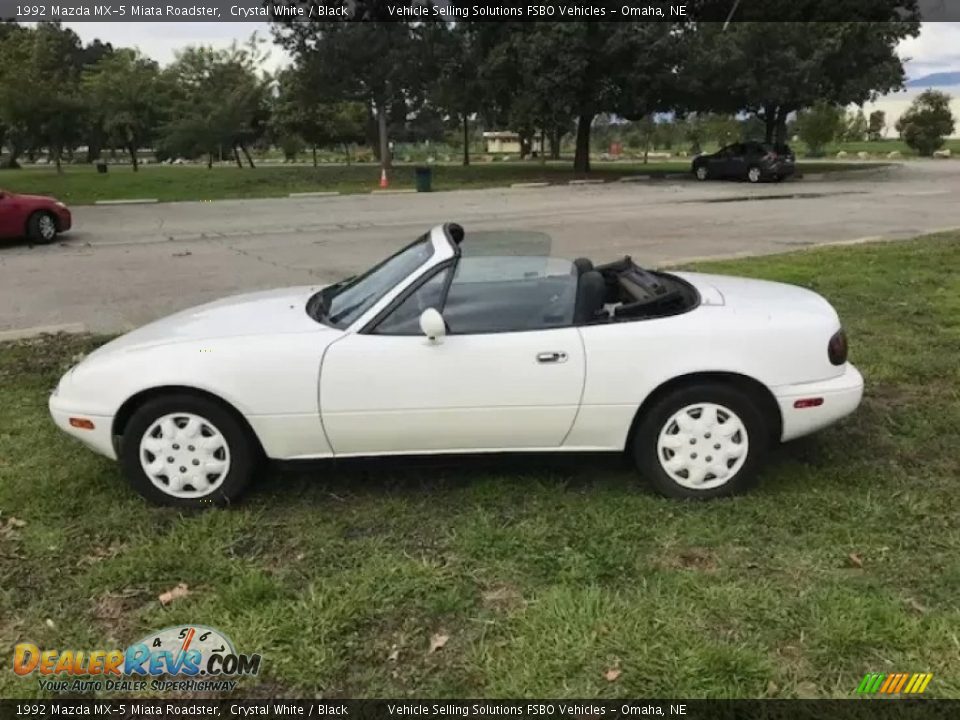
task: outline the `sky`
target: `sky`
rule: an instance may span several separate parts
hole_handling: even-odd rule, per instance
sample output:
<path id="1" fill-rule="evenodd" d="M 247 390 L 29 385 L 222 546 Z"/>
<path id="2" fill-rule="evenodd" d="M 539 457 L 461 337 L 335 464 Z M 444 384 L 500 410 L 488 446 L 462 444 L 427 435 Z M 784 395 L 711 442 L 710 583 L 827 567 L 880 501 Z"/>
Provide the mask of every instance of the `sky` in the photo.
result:
<path id="1" fill-rule="evenodd" d="M 164 64 L 173 61 L 175 49 L 192 44 L 201 44 L 227 48 L 235 39 L 242 43 L 254 32 L 268 39 L 272 37 L 267 23 L 253 22 L 240 22 L 126 23 L 66 22 L 86 43 L 98 37 L 117 46 L 137 46 L 145 54 Z M 935 72 L 948 71 L 960 71 L 960 22 L 923 23 L 919 37 L 903 41 L 897 50 L 906 61 L 907 76 L 911 79 Z M 265 64 L 267 70 L 274 70 L 288 63 L 289 59 L 279 47 L 270 44 L 271 53 Z"/>

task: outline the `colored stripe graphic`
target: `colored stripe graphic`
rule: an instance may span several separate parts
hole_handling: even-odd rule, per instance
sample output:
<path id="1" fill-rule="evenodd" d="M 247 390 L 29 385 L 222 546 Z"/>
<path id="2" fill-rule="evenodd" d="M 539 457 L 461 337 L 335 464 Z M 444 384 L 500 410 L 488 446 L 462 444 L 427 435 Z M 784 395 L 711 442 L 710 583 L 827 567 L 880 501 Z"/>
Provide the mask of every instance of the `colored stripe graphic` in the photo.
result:
<path id="1" fill-rule="evenodd" d="M 855 691 L 859 694 L 922 694 L 926 689 L 932 679 L 932 673 L 866 673 Z"/>

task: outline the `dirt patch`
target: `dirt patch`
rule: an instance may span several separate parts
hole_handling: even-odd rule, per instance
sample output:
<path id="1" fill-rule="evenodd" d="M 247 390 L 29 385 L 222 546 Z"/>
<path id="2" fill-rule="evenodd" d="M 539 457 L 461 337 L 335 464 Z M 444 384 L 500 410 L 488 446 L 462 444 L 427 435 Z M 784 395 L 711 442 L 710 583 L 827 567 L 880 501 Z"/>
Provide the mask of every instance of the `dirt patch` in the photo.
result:
<path id="1" fill-rule="evenodd" d="M 664 568 L 690 570 L 705 572 L 713 572 L 717 570 L 718 564 L 716 556 L 710 549 L 698 547 L 692 547 L 678 550 L 666 555 L 661 560 L 661 564 Z"/>
<path id="2" fill-rule="evenodd" d="M 482 593 L 482 601 L 484 606 L 498 612 L 507 612 L 525 606 L 526 602 L 517 588 L 508 584 L 496 584 L 485 589 Z"/>

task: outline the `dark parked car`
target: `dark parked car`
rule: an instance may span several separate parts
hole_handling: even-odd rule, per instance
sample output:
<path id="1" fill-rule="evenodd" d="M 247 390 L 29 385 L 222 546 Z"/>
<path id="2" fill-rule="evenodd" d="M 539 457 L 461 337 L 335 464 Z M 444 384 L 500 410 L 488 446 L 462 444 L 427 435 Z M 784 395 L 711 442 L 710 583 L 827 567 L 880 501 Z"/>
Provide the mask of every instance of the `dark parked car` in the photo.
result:
<path id="1" fill-rule="evenodd" d="M 696 157 L 692 164 L 692 171 L 698 180 L 725 178 L 744 179 L 752 183 L 768 180 L 779 181 L 795 173 L 795 156 L 787 145 L 774 145 L 757 142 L 745 142 L 729 145 L 712 154 L 704 154 Z"/>
<path id="2" fill-rule="evenodd" d="M 35 243 L 50 243 L 56 238 L 57 234 L 70 229 L 72 220 L 70 211 L 65 204 L 51 197 L 18 194 L 0 189 L 0 239 L 27 237 Z"/>

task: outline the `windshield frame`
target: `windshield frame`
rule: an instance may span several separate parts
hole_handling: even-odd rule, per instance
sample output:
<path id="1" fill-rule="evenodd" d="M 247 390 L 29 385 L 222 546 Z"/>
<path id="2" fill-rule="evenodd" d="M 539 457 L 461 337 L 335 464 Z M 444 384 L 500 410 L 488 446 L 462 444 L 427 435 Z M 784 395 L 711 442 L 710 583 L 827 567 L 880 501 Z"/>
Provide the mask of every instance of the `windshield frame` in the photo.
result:
<path id="1" fill-rule="evenodd" d="M 397 296 L 435 266 L 442 263 L 459 254 L 459 248 L 447 232 L 447 226 L 437 226 L 362 273 L 345 279 L 321 289 L 309 298 L 305 309 L 308 315 L 315 321 L 331 328 L 345 332 L 351 332 L 361 328 Z M 330 320 L 328 313 L 333 298 L 365 279 L 399 256 L 421 243 L 427 243 L 431 249 L 430 254 L 423 262 L 368 304 L 362 311 L 347 322 L 335 323 Z"/>

